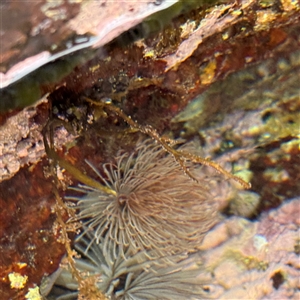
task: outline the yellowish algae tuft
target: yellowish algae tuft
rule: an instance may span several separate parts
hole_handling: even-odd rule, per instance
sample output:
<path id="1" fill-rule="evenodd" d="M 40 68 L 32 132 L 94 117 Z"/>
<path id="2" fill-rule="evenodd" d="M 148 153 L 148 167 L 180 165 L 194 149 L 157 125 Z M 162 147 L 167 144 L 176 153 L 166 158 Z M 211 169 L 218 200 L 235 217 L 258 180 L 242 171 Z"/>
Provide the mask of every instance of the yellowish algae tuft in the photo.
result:
<path id="1" fill-rule="evenodd" d="M 8 275 L 10 283 L 11 288 L 19 289 L 23 289 L 26 283 L 27 283 L 28 277 L 27 275 L 22 275 L 16 272 L 13 272 Z"/>
<path id="2" fill-rule="evenodd" d="M 34 288 L 30 288 L 29 287 L 28 292 L 25 296 L 26 299 L 31 300 L 42 300 L 42 298 L 39 291 L 39 287 L 37 286 Z"/>
<path id="3" fill-rule="evenodd" d="M 216 62 L 215 58 L 214 60 L 211 60 L 205 67 L 200 76 L 201 82 L 203 84 L 209 84 L 213 81 L 217 65 Z"/>

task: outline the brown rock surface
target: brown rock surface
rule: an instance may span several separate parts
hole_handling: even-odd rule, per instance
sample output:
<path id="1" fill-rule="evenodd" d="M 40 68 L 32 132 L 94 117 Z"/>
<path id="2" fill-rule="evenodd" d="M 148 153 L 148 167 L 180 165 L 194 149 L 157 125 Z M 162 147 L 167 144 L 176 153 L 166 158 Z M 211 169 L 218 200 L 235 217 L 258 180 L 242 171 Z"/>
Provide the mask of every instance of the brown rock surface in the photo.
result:
<path id="1" fill-rule="evenodd" d="M 42 142 L 42 131 L 48 119 L 61 120 L 60 127 L 54 128 L 54 142 L 61 155 L 79 169 L 89 172 L 84 159 L 96 164 L 109 160 L 120 148 L 129 149 L 133 147 L 137 136 L 128 134 L 128 126 L 114 114 L 108 114 L 88 104 L 82 97 L 87 96 L 95 100 L 109 98 L 126 113 L 143 125 L 149 124 L 158 129 L 160 133 L 172 131 L 169 136 L 190 139 L 200 137 L 205 155 L 215 158 L 223 165 L 233 168 L 235 164 L 242 169 L 250 170 L 253 189 L 262 199 L 258 213 L 279 205 L 285 200 L 299 195 L 299 139 L 296 132 L 298 119 L 297 77 L 299 73 L 299 41 L 300 23 L 298 2 L 281 1 L 279 5 L 257 1 L 243 1 L 239 3 L 196 9 L 174 19 L 172 25 L 151 36 L 137 42 L 122 44 L 122 39 L 110 44 L 86 62 L 78 65 L 70 74 L 61 76 L 51 82 L 34 80 L 41 95 L 50 92 L 49 101 L 44 100 L 25 110 L 15 109 L 0 116 L 0 166 L 1 170 L 0 197 L 0 247 L 1 251 L 0 272 L 0 290 L 8 297 L 23 297 L 28 289 L 40 284 L 41 278 L 55 270 L 64 251 L 53 232 L 55 199 L 52 188 L 52 179 L 44 177 L 48 169 Z M 12 40 L 7 40 L 5 55 L 9 57 L 3 70 L 16 62 L 17 57 L 23 57 L 18 47 L 25 45 L 41 51 L 38 47 L 33 47 L 26 34 L 19 29 L 10 28 Z M 10 288 L 9 274 L 15 272 L 29 277 L 24 289 Z M 177 116 L 193 98 L 207 97 L 192 109 L 194 116 Z M 77 182 L 65 171 L 64 184 L 69 185 Z M 71 5 L 68 14 L 78 13 L 78 4 L 66 4 L 60 6 Z M 42 4 L 35 4 L 19 16 L 39 8 Z M 218 188 L 213 193 L 219 196 L 225 194 L 225 189 Z M 14 101 L 8 92 L 1 100 Z M 33 87 L 27 84 L 26 89 L 30 94 Z M 270 271 L 268 281 L 277 272 Z M 63 34 L 58 31 L 56 36 L 63 39 Z M 58 18 L 55 24 L 62 24 L 62 19 Z M 17 52 L 9 53 L 16 46 Z M 73 127 L 68 132 L 64 127 Z M 55 8 L 51 18 L 55 18 Z"/>

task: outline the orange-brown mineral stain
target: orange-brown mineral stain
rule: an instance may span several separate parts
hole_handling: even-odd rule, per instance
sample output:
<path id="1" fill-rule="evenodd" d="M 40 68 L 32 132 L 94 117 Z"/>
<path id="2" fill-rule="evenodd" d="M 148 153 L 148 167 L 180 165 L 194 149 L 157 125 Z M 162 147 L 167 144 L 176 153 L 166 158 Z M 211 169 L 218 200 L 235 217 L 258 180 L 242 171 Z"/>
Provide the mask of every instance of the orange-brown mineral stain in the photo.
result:
<path id="1" fill-rule="evenodd" d="M 284 30 L 283 30 L 279 28 L 274 28 L 274 29 L 270 31 L 270 35 L 269 46 L 273 47 L 278 45 L 284 42 L 287 37 L 287 35 Z"/>
<path id="2" fill-rule="evenodd" d="M 9 181 L 3 181 L 0 185 L 0 250 L 1 254 L 0 259 L 0 294 L 6 299 L 23 299 L 28 289 L 40 284 L 40 281 L 44 274 L 50 274 L 56 269 L 64 251 L 63 245 L 57 243 L 57 237 L 54 236 L 52 228 L 55 217 L 53 208 L 55 200 L 52 194 L 52 182 L 44 177 L 42 164 L 41 163 L 36 166 L 32 172 L 27 169 L 23 169 Z"/>

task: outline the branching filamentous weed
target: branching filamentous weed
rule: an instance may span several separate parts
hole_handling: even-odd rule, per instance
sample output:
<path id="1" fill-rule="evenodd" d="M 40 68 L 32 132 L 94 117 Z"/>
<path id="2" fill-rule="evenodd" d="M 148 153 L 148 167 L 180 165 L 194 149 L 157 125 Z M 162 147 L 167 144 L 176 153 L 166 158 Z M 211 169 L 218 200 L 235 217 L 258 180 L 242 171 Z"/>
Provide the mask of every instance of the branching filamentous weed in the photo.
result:
<path id="1" fill-rule="evenodd" d="M 164 150 L 172 155 L 176 161 L 181 167 L 185 174 L 186 174 L 192 179 L 198 182 L 198 180 L 189 170 L 186 164 L 187 161 L 212 167 L 214 169 L 218 172 L 229 178 L 233 179 L 246 189 L 251 189 L 251 184 L 245 181 L 241 178 L 232 174 L 224 169 L 219 165 L 209 159 L 203 158 L 199 156 L 193 154 L 186 151 L 181 151 L 175 150 L 172 146 L 176 141 L 160 136 L 156 130 L 150 125 L 143 126 L 132 120 L 130 116 L 128 116 L 119 108 L 111 104 L 111 101 L 105 101 L 97 102 L 88 98 L 84 98 L 89 102 L 97 106 L 117 114 L 119 116 L 133 129 L 141 132 L 149 136 L 159 144 L 161 145 Z"/>

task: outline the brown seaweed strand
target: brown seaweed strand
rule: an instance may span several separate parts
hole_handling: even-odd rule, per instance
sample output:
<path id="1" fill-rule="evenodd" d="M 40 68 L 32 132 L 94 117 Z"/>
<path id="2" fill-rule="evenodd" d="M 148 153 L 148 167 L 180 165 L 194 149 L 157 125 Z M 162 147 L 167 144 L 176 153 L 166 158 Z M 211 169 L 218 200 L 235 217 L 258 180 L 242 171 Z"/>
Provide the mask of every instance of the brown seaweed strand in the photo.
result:
<path id="1" fill-rule="evenodd" d="M 251 189 L 251 184 L 245 181 L 241 178 L 232 174 L 224 169 L 216 163 L 210 160 L 197 156 L 185 151 L 178 151 L 172 148 L 168 143 L 172 144 L 169 139 L 163 138 L 159 135 L 156 129 L 149 125 L 143 126 L 139 124 L 135 121 L 133 121 L 131 117 L 126 115 L 121 109 L 109 103 L 101 102 L 97 102 L 88 98 L 84 98 L 89 102 L 97 106 L 106 108 L 120 117 L 133 129 L 139 130 L 141 132 L 153 138 L 157 142 L 169 153 L 170 153 L 179 164 L 185 173 L 192 179 L 198 182 L 198 180 L 190 173 L 188 168 L 185 164 L 186 160 L 205 165 L 210 166 L 218 172 L 234 180 L 246 189 Z"/>

